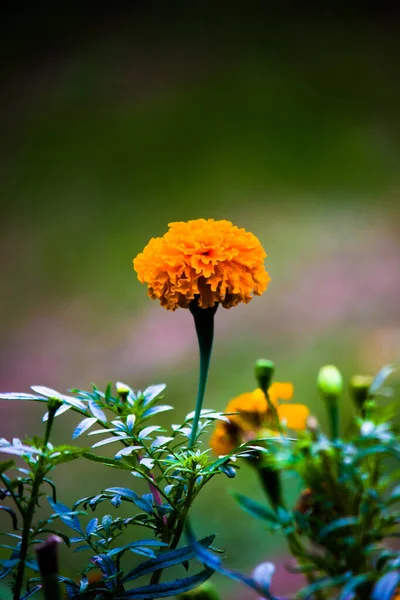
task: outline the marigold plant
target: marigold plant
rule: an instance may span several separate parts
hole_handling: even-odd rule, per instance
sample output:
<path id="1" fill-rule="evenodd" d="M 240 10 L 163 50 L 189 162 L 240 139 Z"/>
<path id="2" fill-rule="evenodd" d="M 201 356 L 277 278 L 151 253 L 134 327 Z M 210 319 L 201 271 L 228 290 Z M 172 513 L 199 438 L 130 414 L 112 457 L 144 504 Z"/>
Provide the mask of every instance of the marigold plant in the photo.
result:
<path id="1" fill-rule="evenodd" d="M 215 455 L 226 455 L 242 443 L 252 440 L 264 435 L 269 431 L 273 433 L 276 426 L 273 406 L 280 423 L 288 429 L 302 430 L 306 428 L 307 419 L 310 411 L 305 405 L 300 404 L 282 403 L 281 400 L 288 401 L 293 397 L 294 390 L 292 384 L 275 382 L 268 389 L 269 403 L 263 391 L 259 388 L 249 393 L 242 394 L 232 399 L 227 405 L 225 412 L 228 420 L 218 422 L 211 438 L 211 446 Z"/>
<path id="2" fill-rule="evenodd" d="M 257 474 L 267 501 L 259 502 L 239 493 L 232 496 L 248 514 L 262 521 L 261 539 L 280 531 L 295 562 L 289 568 L 303 574 L 307 585 L 293 596 L 299 600 L 394 600 L 400 586 L 400 551 L 391 541 L 400 535 L 398 471 L 387 468 L 400 460 L 399 428 L 393 421 L 398 405 L 382 405 L 382 399 L 390 393 L 396 400 L 395 391 L 386 384 L 395 367 L 385 366 L 376 377 L 352 376 L 349 389 L 356 408 L 349 424 L 341 428 L 340 409 L 343 392 L 343 376 L 333 364 L 321 368 L 316 385 L 327 410 L 328 428 L 325 432 L 303 403 L 292 403 L 293 384 L 273 382 L 275 366 L 271 360 L 258 360 L 254 368 L 258 388 L 229 400 L 224 413 L 203 407 L 213 342 L 215 316 L 219 303 L 227 309 L 264 292 L 270 279 L 264 267 L 265 252 L 256 236 L 225 221 L 203 220 L 174 223 L 163 237 L 153 239 L 133 262 L 140 281 L 148 284 L 149 295 L 167 309 L 188 308 L 192 315 L 198 339 L 200 360 L 197 396 L 183 422 L 162 427 L 157 423 L 158 415 L 174 408 L 162 402 L 166 385 L 152 385 L 141 391 L 124 383 L 109 384 L 104 391 L 72 389 L 65 394 L 43 386 L 33 386 L 30 393 L 0 393 L 0 401 L 36 402 L 44 406 L 43 433 L 30 439 L 0 438 L 0 452 L 8 459 L 0 464 L 0 510 L 10 526 L 2 531 L 0 580 L 9 582 L 13 600 L 26 600 L 41 595 L 46 600 L 145 600 L 176 596 L 183 600 L 219 600 L 218 592 L 209 580 L 215 571 L 256 591 L 260 598 L 275 600 L 272 563 L 260 561 L 250 576 L 229 568 L 219 555 L 213 532 L 197 541 L 192 524 L 191 507 L 207 484 L 216 476 L 235 477 L 240 465 L 250 465 Z M 68 506 L 60 500 L 52 475 L 60 465 L 77 460 L 100 463 L 114 474 L 113 482 Z M 58 562 L 58 547 L 63 544 L 87 557 L 77 577 L 69 577 Z M 53 422 L 68 411 L 79 418 L 72 432 L 73 442 L 53 443 Z M 281 475 L 297 477 L 301 492 L 296 500 L 287 497 L 281 483 Z M 111 445 L 113 456 L 104 456 L 99 448 Z M 128 475 L 128 483 L 120 485 L 119 473 Z M 121 505 L 128 507 L 128 517 L 117 512 Z M 209 448 L 204 437 L 212 431 Z M 251 540 L 243 539 L 243 551 Z M 171 567 L 179 570 L 172 576 Z"/>

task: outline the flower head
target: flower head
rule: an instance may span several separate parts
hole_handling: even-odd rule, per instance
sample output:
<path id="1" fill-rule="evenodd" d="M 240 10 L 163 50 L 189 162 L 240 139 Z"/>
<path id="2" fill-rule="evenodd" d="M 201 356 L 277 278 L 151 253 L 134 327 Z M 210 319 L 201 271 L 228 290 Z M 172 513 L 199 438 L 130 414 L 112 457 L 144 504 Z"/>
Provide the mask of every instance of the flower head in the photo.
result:
<path id="1" fill-rule="evenodd" d="M 186 222 L 169 223 L 169 230 L 163 237 L 153 238 L 132 263 L 140 281 L 148 284 L 148 295 L 154 299 L 159 299 L 162 306 L 169 310 L 175 310 L 179 307 L 188 308 L 191 301 L 197 298 L 200 308 L 209 308 L 220 302 L 224 308 L 229 308 L 241 302 L 247 303 L 252 299 L 252 294 L 261 295 L 266 289 L 270 279 L 264 267 L 264 261 L 266 254 L 259 241 L 253 234 L 235 226 L 227 220 L 199 219 Z"/>
<path id="2" fill-rule="evenodd" d="M 262 430 L 267 429 L 271 430 L 274 426 L 272 413 L 265 396 L 261 389 L 257 388 L 252 392 L 242 394 L 230 401 L 226 408 L 225 413 L 238 413 L 227 416 L 228 421 L 219 421 L 211 437 L 210 444 L 213 451 L 216 455 L 226 455 L 242 443 L 255 439 Z M 268 388 L 268 396 L 275 408 L 280 422 L 290 429 L 299 430 L 305 429 L 309 411 L 306 406 L 299 404 L 291 404 L 281 403 L 282 400 L 287 401 L 291 400 L 294 390 L 292 384 L 275 382 Z"/>

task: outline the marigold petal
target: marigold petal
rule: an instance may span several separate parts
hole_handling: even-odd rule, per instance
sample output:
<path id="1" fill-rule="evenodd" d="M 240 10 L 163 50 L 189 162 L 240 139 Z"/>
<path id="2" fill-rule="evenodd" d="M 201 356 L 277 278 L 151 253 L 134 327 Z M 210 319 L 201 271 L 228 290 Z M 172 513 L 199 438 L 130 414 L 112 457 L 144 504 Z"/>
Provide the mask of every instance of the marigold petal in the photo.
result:
<path id="1" fill-rule="evenodd" d="M 277 411 L 278 415 L 280 421 L 286 425 L 289 429 L 298 430 L 296 431 L 304 430 L 306 427 L 308 417 L 310 413 L 309 409 L 305 405 L 299 404 L 282 404 L 277 407 Z"/>
<path id="2" fill-rule="evenodd" d="M 282 383 L 278 382 L 274 382 L 268 389 L 268 394 L 271 402 L 276 403 L 280 400 L 284 400 L 286 401 L 291 400 L 294 394 L 294 387 L 292 383 L 288 382 Z"/>
<path id="3" fill-rule="evenodd" d="M 216 456 L 225 455 L 231 452 L 237 445 L 232 435 L 230 435 L 227 429 L 218 425 L 212 434 L 210 441 L 210 446 Z"/>
<path id="4" fill-rule="evenodd" d="M 254 295 L 260 295 L 266 290 L 270 279 L 264 267 L 264 261 L 266 254 L 257 238 L 251 233 L 237 227 L 227 220 L 216 221 L 212 219 L 199 219 L 186 222 L 169 223 L 169 230 L 163 237 L 152 238 L 142 252 L 134 259 L 133 264 L 140 282 L 148 284 L 148 293 L 151 298 L 159 300 L 162 306 L 169 310 L 175 310 L 179 307 L 188 308 L 191 301 L 197 296 L 201 308 L 212 307 L 217 302 L 227 309 L 241 302 L 248 303 Z"/>

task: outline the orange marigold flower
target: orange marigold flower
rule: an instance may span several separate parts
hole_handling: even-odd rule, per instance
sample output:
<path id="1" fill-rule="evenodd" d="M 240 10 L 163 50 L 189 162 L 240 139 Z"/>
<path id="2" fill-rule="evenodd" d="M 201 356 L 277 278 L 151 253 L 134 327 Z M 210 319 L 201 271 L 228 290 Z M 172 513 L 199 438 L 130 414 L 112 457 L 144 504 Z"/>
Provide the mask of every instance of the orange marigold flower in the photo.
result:
<path id="1" fill-rule="evenodd" d="M 228 415 L 228 421 L 219 421 L 211 437 L 210 446 L 216 455 L 226 455 L 242 443 L 255 439 L 261 430 L 273 428 L 273 418 L 266 398 L 262 390 L 258 388 L 252 392 L 242 394 L 230 401 L 227 406 L 225 412 L 238 414 Z M 275 382 L 270 386 L 268 393 L 271 403 L 275 406 L 280 422 L 290 429 L 299 430 L 305 429 L 310 410 L 302 404 L 286 404 L 279 401 L 289 401 L 293 397 L 294 389 L 292 384 Z"/>
<path id="2" fill-rule="evenodd" d="M 220 302 L 224 308 L 229 308 L 241 302 L 247 303 L 252 299 L 252 294 L 261 295 L 266 289 L 270 279 L 264 267 L 264 261 L 266 254 L 259 241 L 253 234 L 235 226 L 227 220 L 199 219 L 186 222 L 169 223 L 169 230 L 163 237 L 153 238 L 133 262 L 139 281 L 148 284 L 148 295 L 154 299 L 159 299 L 162 306 L 169 310 L 175 310 L 179 307 L 188 308 L 191 301 L 197 297 L 200 308 L 209 308 Z"/>

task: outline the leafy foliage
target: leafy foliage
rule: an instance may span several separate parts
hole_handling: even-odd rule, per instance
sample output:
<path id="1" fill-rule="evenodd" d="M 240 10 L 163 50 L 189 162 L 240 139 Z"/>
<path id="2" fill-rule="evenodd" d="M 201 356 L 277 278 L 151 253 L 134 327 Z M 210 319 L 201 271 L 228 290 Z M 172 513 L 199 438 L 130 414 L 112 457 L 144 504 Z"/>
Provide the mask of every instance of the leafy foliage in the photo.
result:
<path id="1" fill-rule="evenodd" d="M 0 464 L 0 498 L 6 502 L 0 509 L 8 514 L 13 531 L 10 543 L 5 543 L 0 547 L 10 551 L 9 559 L 2 561 L 1 578 L 9 577 L 15 597 L 33 597 L 42 587 L 41 578 L 31 578 L 25 596 L 20 594 L 26 570 L 36 572 L 38 568 L 32 551 L 35 545 L 42 543 L 48 534 L 55 533 L 73 552 L 82 552 L 88 554 L 88 563 L 79 582 L 60 576 L 69 598 L 158 598 L 186 591 L 206 580 L 213 571 L 207 567 L 193 575 L 187 575 L 169 583 L 159 583 L 161 570 L 182 564 L 187 568 L 195 553 L 191 547 L 178 548 L 186 517 L 193 502 L 205 484 L 218 473 L 233 477 L 237 469 L 229 456 L 222 460 L 212 460 L 208 450 L 202 450 L 200 437 L 215 420 L 225 418 L 219 413 L 206 409 L 202 411 L 195 447 L 187 449 L 193 414 L 188 415 L 183 423 L 172 426 L 170 433 L 150 422 L 155 416 L 173 408 L 160 402 L 166 385 L 155 385 L 137 392 L 119 382 L 114 396 L 110 384 L 103 393 L 94 386 L 91 391 L 72 389 L 68 396 L 42 386 L 33 387 L 34 394 L 1 394 L 1 400 L 46 402 L 49 411 L 42 417 L 46 428 L 45 438 L 0 440 L 0 451 L 26 464 L 23 468 L 10 459 Z M 71 508 L 59 501 L 50 474 L 58 465 L 77 459 L 99 462 L 105 466 L 130 472 L 132 476 L 132 487 L 113 487 L 98 491 L 92 496 L 79 499 Z M 86 435 L 90 448 L 69 445 L 53 446 L 49 440 L 53 422 L 69 410 L 83 417 L 71 434 L 74 441 Z M 130 505 L 131 517 L 115 517 L 108 513 L 88 519 L 86 511 L 95 512 L 105 501 L 115 510 L 124 503 Z M 45 495 L 50 509 L 49 516 L 36 522 L 34 518 L 37 506 Z M 150 585 L 129 589 L 130 582 L 147 574 L 151 576 Z M 97 455 L 96 450 L 110 444 L 117 447 L 113 458 Z M 149 492 L 141 495 L 134 490 L 138 477 L 148 483 Z M 146 557 L 146 561 L 134 569 L 129 568 L 133 554 Z M 149 530 L 150 536 L 139 539 L 133 527 Z M 94 570 L 102 575 L 95 582 L 91 576 Z M 210 537 L 202 541 L 207 547 L 214 539 Z"/>

